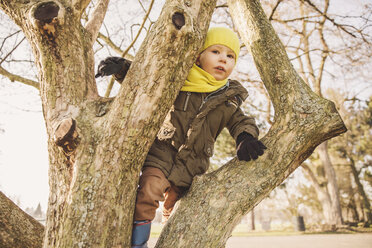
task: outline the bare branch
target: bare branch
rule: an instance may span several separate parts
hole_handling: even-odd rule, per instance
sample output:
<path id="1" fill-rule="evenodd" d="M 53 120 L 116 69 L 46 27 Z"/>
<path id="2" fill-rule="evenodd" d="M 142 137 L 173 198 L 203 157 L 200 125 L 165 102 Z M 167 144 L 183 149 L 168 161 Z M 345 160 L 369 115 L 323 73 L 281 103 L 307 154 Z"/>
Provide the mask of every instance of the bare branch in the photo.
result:
<path id="1" fill-rule="evenodd" d="M 312 61 L 309 50 L 310 50 L 310 45 L 309 38 L 312 32 L 312 30 L 308 35 L 307 30 L 307 22 L 305 19 L 302 23 L 302 30 L 300 33 L 300 34 L 302 37 L 302 42 L 304 46 L 305 55 L 305 59 L 307 63 L 307 68 L 309 72 L 310 80 L 315 87 L 315 81 L 316 81 L 314 69 L 312 62 Z M 300 9 L 302 16 L 304 13 L 304 6 L 302 3 Z M 317 91 L 316 91 L 317 93 L 319 92 Z"/>
<path id="2" fill-rule="evenodd" d="M 112 49 L 113 49 L 116 53 L 121 54 L 124 52 L 119 48 L 121 47 L 115 46 L 117 45 L 113 43 L 111 39 L 100 32 L 98 34 L 98 38 L 102 40 Z"/>
<path id="3" fill-rule="evenodd" d="M 355 38 L 357 38 L 356 36 L 345 28 L 344 25 L 339 24 L 333 19 L 326 15 L 314 4 L 309 0 L 301 0 L 301 2 L 305 2 L 309 5 L 316 11 L 321 14 L 325 16 L 325 18 L 335 25 L 336 27 L 341 29 L 342 30 L 346 33 L 350 35 Z"/>
<path id="4" fill-rule="evenodd" d="M 269 19 L 271 22 L 273 15 L 274 15 L 276 10 L 282 1 L 283 0 L 278 0 L 276 4 L 272 10 L 271 14 L 270 14 Z"/>
<path id="5" fill-rule="evenodd" d="M 324 70 L 326 60 L 328 56 L 329 47 L 324 37 L 324 24 L 326 20 L 326 14 L 328 10 L 329 6 L 329 0 L 326 0 L 325 3 L 325 7 L 323 19 L 320 21 L 318 30 L 323 48 L 322 51 L 320 64 L 319 73 L 316 78 L 315 83 L 315 89 L 319 90 L 318 91 L 317 93 L 321 96 L 322 96 L 321 84 Z"/>
<path id="6" fill-rule="evenodd" d="M 129 51 L 132 46 L 133 48 L 133 46 L 137 40 L 142 30 L 143 29 L 147 19 L 148 19 L 150 13 L 152 9 L 154 2 L 154 0 L 152 0 L 150 4 L 149 8 L 145 16 L 136 36 L 132 42 L 123 53 L 122 56 L 123 57 L 125 57 L 128 52 Z"/>
<path id="7" fill-rule="evenodd" d="M 25 78 L 22 77 L 18 75 L 13 74 L 6 70 L 2 67 L 0 65 L 0 75 L 2 75 L 8 78 L 12 82 L 17 81 L 24 84 L 35 87 L 35 88 L 39 90 L 40 84 L 38 82 Z"/>
<path id="8" fill-rule="evenodd" d="M 10 38 L 15 35 L 19 33 L 20 32 L 22 31 L 20 30 L 17 31 L 11 34 L 4 38 L 0 48 L 0 52 L 2 50 L 5 43 L 8 38 Z"/>
<path id="9" fill-rule="evenodd" d="M 139 36 L 142 31 L 152 9 L 154 2 L 154 0 L 151 1 L 151 2 L 148 10 L 138 31 L 136 37 L 134 38 L 132 42 L 126 49 L 122 54 L 121 56 L 125 58 L 125 57 L 129 51 L 133 46 L 137 40 Z M 109 83 L 105 93 L 105 97 L 108 97 L 110 94 L 115 80 L 113 79 L 115 78 L 111 78 L 110 82 Z"/>
<path id="10" fill-rule="evenodd" d="M 147 12 L 147 11 L 143 4 L 141 0 L 138 0 L 138 2 L 139 2 L 142 9 L 146 14 Z M 150 18 L 149 16 L 148 19 L 152 24 L 153 22 Z"/>
<path id="11" fill-rule="evenodd" d="M 23 39 L 9 52 L 0 62 L 0 66 L 6 59 L 6 58 L 10 56 L 18 47 L 25 39 L 25 37 L 23 37 Z"/>
<path id="12" fill-rule="evenodd" d="M 89 21 L 87 22 L 86 27 L 87 31 L 91 33 L 92 37 L 92 44 L 96 40 L 101 26 L 105 16 L 107 9 L 109 1 L 110 0 L 100 0 L 97 5 L 93 12 L 91 17 Z"/>

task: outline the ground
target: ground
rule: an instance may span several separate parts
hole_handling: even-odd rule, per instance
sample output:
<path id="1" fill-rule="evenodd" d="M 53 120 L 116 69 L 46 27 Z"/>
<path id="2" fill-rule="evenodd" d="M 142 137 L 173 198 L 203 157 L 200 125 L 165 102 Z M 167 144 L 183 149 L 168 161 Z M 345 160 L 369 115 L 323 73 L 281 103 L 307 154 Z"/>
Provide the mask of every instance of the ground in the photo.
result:
<path id="1" fill-rule="evenodd" d="M 227 243 L 226 248 L 372 248 L 372 233 L 364 233 L 362 234 L 306 234 L 300 235 L 278 236 L 260 236 L 238 237 L 231 237 Z M 149 244 L 149 248 L 154 248 L 157 238 L 150 238 Z"/>

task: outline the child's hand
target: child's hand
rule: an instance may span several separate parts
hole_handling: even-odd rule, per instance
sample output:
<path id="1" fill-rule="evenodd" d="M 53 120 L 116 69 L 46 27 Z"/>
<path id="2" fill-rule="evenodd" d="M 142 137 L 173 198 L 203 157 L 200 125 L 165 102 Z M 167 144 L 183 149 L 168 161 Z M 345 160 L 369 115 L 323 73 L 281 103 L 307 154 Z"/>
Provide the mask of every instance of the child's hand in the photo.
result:
<path id="1" fill-rule="evenodd" d="M 239 160 L 250 161 L 251 159 L 255 160 L 264 153 L 264 149 L 267 149 L 265 145 L 260 141 L 253 137 L 252 135 L 245 132 L 242 132 L 242 133 L 238 135 L 236 142 L 237 146 L 237 156 Z"/>
<path id="2" fill-rule="evenodd" d="M 121 57 L 109 57 L 104 60 L 103 60 L 99 63 L 97 73 L 95 76 L 96 78 L 102 76 L 100 77 L 112 75 L 114 74 L 116 78 L 119 82 L 123 81 L 124 78 L 132 62 Z"/>

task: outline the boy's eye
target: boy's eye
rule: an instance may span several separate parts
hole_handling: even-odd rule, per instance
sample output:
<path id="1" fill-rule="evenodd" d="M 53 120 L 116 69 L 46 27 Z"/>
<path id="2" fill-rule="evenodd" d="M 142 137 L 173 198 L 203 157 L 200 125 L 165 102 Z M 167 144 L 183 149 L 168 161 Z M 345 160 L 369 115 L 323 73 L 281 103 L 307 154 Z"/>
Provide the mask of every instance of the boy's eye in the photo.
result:
<path id="1" fill-rule="evenodd" d="M 212 53 L 218 54 L 220 52 L 217 50 L 212 50 Z"/>
<path id="2" fill-rule="evenodd" d="M 234 55 L 229 54 L 229 55 L 226 56 L 229 58 L 235 59 L 233 58 L 235 58 Z"/>

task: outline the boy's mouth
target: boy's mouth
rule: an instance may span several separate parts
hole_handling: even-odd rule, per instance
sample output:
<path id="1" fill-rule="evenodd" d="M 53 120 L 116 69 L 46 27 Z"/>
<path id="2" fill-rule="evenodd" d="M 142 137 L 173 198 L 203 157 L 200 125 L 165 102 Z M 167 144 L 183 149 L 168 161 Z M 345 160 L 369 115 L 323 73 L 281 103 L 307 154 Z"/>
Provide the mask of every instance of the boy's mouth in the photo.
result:
<path id="1" fill-rule="evenodd" d="M 217 69 L 217 70 L 225 72 L 225 70 L 222 66 L 218 66 L 214 68 Z"/>

